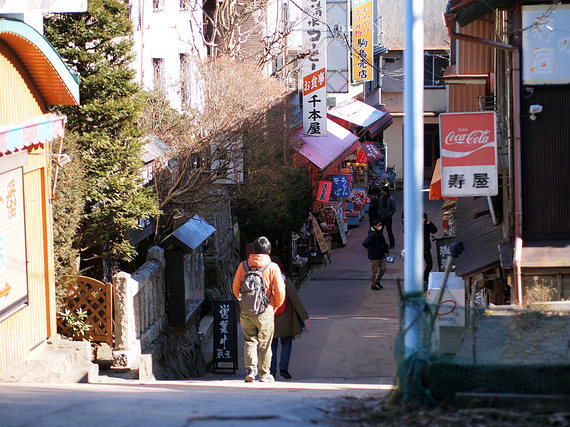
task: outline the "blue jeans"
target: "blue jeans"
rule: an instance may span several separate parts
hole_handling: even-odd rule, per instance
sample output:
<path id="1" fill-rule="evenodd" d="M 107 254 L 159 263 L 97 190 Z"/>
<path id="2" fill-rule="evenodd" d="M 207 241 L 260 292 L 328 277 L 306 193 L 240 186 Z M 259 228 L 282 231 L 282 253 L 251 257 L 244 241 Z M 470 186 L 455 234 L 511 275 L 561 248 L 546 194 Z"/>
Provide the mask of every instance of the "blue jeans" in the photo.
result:
<path id="1" fill-rule="evenodd" d="M 278 338 L 274 338 L 271 345 L 272 351 L 271 369 L 270 370 L 275 377 L 277 365 L 277 357 L 278 341 L 281 340 L 281 350 L 279 364 L 279 369 L 282 370 L 288 370 L 288 369 L 292 347 L 293 336 L 287 336 L 289 337 Z"/>

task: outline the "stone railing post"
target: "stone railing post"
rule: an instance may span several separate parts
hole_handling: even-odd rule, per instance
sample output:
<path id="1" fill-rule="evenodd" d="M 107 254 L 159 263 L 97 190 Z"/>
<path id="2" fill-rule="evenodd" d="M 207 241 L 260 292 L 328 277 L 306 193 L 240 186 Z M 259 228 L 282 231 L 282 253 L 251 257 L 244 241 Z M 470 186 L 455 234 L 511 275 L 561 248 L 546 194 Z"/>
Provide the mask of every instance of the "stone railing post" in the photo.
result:
<path id="1" fill-rule="evenodd" d="M 123 272 L 119 272 L 113 276 L 114 300 L 115 314 L 115 350 L 114 355 L 115 363 L 121 366 L 129 366 L 140 353 L 140 343 L 137 338 L 137 323 L 135 317 L 134 298 L 139 289 L 139 285 L 137 281 L 133 280 L 130 274 Z"/>

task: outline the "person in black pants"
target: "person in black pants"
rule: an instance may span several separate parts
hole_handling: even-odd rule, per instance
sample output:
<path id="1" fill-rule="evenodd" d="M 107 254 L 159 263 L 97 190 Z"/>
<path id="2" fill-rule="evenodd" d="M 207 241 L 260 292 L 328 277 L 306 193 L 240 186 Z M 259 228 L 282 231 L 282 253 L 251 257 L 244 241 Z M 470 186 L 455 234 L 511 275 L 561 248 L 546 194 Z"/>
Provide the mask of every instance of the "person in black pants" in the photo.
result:
<path id="1" fill-rule="evenodd" d="M 425 262 L 424 277 L 424 290 L 427 290 L 429 275 L 433 267 L 433 261 L 431 251 L 431 234 L 435 234 L 438 230 L 436 226 L 428 219 L 428 215 L 424 212 L 423 219 L 424 241 L 424 258 Z"/>
<path id="2" fill-rule="evenodd" d="M 378 208 L 379 192 L 376 188 L 368 192 L 370 201 L 368 213 L 369 219 L 369 224 L 371 228 L 376 225 L 378 221 Z"/>
<path id="3" fill-rule="evenodd" d="M 377 209 L 378 217 L 381 221 L 384 227 L 387 231 L 390 249 L 395 248 L 395 240 L 394 235 L 392 229 L 392 218 L 396 210 L 395 202 L 393 198 L 390 194 L 390 190 L 388 186 L 381 187 L 381 195 L 378 201 L 378 207 Z"/>

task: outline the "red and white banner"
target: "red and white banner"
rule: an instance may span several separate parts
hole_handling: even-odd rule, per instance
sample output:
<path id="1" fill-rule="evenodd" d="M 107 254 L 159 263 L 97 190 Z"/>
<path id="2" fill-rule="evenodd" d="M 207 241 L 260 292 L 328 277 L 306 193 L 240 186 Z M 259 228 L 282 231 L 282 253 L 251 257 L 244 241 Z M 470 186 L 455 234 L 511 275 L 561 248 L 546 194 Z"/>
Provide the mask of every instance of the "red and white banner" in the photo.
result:
<path id="1" fill-rule="evenodd" d="M 303 0 L 303 8 L 305 12 L 302 25 L 303 29 L 303 48 L 309 53 L 302 63 L 303 89 L 303 105 L 302 109 L 303 121 L 303 134 L 306 136 L 327 137 L 327 103 L 326 80 L 326 42 L 327 38 L 326 15 L 326 0 Z"/>
<path id="2" fill-rule="evenodd" d="M 494 196 L 498 193 L 497 143 L 496 120 L 496 112 L 471 112 L 467 113 L 448 113 L 439 115 L 440 135 L 441 170 L 441 194 L 446 197 Z"/>
<path id="3" fill-rule="evenodd" d="M 329 201 L 332 188 L 332 182 L 330 181 L 319 181 L 318 190 L 316 200 L 320 202 L 327 202 Z"/>

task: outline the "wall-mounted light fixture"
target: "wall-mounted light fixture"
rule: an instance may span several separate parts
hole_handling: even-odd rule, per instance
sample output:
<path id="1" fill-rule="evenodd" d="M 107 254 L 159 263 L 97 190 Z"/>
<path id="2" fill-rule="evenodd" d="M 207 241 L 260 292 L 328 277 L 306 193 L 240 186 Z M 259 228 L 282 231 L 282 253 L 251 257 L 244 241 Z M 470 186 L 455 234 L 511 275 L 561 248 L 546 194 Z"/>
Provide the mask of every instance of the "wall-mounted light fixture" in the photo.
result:
<path id="1" fill-rule="evenodd" d="M 541 113 L 543 108 L 542 106 L 537 104 L 532 104 L 529 109 L 530 117 L 531 120 L 534 121 L 537 119 L 537 114 Z"/>

